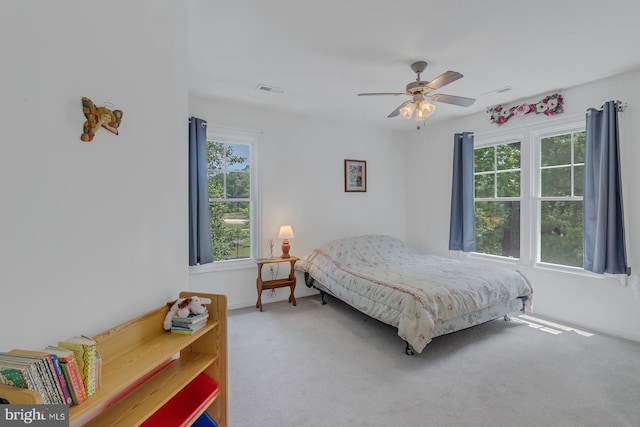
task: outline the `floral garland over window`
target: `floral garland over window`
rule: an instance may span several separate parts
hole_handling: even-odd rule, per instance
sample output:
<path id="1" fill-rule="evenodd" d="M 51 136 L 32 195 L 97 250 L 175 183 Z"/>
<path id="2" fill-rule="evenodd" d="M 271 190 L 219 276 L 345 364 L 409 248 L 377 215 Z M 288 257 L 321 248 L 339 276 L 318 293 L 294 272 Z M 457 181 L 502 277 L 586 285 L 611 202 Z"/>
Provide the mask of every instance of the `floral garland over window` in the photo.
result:
<path id="1" fill-rule="evenodd" d="M 552 116 L 563 112 L 563 98 L 561 94 L 556 93 L 546 97 L 538 102 L 531 104 L 525 103 L 513 106 L 508 108 L 502 105 L 498 105 L 494 107 L 490 107 L 487 111 L 490 115 L 490 121 L 499 125 L 506 123 L 511 117 L 518 117 L 523 116 L 529 113 L 543 114 L 548 116 Z"/>

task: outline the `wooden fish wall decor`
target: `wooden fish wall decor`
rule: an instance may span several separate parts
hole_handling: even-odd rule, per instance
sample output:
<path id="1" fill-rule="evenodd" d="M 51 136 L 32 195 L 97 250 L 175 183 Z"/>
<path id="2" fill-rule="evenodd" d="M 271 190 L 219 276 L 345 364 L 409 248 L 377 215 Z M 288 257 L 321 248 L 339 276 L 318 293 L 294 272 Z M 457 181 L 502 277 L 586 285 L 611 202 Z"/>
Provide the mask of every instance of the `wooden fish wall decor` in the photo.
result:
<path id="1" fill-rule="evenodd" d="M 83 127 L 83 132 L 80 139 L 85 142 L 92 141 L 97 131 L 102 127 L 115 134 L 118 135 L 118 128 L 122 120 L 123 111 L 119 110 L 112 110 L 106 107 L 96 107 L 94 103 L 87 97 L 83 97 L 82 100 L 83 112 L 86 118 Z"/>

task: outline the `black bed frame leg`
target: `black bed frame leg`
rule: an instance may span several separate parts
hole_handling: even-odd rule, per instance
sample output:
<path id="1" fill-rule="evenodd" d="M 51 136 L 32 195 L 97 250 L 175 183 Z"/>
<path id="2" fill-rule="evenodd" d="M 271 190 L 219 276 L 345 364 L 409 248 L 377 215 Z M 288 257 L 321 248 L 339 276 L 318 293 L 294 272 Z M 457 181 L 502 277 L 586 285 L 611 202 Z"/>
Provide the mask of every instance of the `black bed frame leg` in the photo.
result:
<path id="1" fill-rule="evenodd" d="M 411 356 L 415 354 L 414 352 L 407 341 L 405 341 L 406 346 L 405 350 L 405 354 L 409 355 Z"/>
<path id="2" fill-rule="evenodd" d="M 321 303 L 322 305 L 326 305 L 327 304 L 325 300 L 324 299 L 325 294 L 324 292 L 320 290 L 319 293 L 320 291 L 321 299 Z"/>

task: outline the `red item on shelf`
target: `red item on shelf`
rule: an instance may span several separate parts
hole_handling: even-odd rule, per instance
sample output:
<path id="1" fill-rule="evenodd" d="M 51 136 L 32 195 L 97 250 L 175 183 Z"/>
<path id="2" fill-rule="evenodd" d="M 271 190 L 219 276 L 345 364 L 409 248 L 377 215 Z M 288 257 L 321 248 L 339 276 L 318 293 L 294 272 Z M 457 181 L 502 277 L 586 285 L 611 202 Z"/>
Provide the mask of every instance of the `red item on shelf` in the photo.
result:
<path id="1" fill-rule="evenodd" d="M 150 417 L 141 424 L 141 426 L 152 427 L 163 425 L 179 427 L 187 426 L 192 420 L 205 403 L 209 401 L 218 391 L 218 387 L 217 383 L 202 373 L 201 373 Z"/>

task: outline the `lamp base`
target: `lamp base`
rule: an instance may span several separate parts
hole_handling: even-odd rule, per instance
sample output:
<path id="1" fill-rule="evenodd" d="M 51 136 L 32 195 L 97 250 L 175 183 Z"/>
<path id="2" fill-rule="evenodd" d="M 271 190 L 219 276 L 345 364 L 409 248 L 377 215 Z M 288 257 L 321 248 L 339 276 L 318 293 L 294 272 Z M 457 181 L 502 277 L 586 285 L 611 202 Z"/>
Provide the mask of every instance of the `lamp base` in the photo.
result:
<path id="1" fill-rule="evenodd" d="M 290 245 L 288 239 L 284 239 L 281 247 L 282 251 L 282 258 L 288 258 L 291 256 L 289 255 Z"/>

